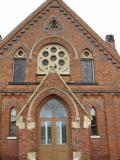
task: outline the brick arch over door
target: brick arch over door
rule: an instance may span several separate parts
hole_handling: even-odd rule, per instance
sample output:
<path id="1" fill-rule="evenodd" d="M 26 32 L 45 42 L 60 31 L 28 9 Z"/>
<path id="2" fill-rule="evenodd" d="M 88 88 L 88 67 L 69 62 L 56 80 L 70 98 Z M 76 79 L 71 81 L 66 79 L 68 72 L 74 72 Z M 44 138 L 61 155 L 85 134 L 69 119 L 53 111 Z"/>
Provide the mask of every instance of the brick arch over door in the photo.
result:
<path id="1" fill-rule="evenodd" d="M 31 103 L 29 107 L 28 114 L 28 120 L 36 121 L 36 115 L 38 111 L 42 105 L 40 104 L 43 104 L 48 98 L 48 100 L 52 97 L 58 98 L 60 100 L 64 103 L 67 108 L 66 108 L 68 112 L 68 113 L 70 116 L 72 121 L 73 121 L 77 118 L 75 117 L 79 118 L 79 113 L 77 105 L 76 105 L 71 97 L 60 90 L 58 90 L 54 88 L 55 89 L 51 88 L 53 89 L 49 89 L 42 92 L 35 97 Z"/>

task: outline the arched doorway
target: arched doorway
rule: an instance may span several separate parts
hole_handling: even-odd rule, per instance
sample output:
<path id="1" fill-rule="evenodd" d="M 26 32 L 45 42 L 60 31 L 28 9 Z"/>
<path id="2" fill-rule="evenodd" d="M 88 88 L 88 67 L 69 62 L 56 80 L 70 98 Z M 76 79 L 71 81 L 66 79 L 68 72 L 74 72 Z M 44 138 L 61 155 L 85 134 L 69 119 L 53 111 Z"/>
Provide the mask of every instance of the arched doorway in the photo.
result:
<path id="1" fill-rule="evenodd" d="M 60 100 L 53 98 L 49 100 L 42 106 L 42 107 L 39 114 L 39 160 L 70 160 L 70 155 L 69 138 L 69 127 L 68 114 L 63 103 Z"/>

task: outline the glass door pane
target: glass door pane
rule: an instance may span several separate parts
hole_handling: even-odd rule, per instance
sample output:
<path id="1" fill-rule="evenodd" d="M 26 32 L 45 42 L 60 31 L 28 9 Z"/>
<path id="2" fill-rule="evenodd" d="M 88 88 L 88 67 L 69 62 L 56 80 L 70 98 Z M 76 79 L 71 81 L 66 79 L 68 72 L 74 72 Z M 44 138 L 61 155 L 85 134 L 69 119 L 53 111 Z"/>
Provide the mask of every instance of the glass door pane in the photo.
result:
<path id="1" fill-rule="evenodd" d="M 67 143 L 67 139 L 66 126 L 66 122 L 61 121 L 57 121 L 56 124 L 56 144 L 66 144 Z"/>
<path id="2" fill-rule="evenodd" d="M 52 142 L 52 123 L 48 121 L 42 121 L 41 124 L 41 144 L 51 144 Z"/>

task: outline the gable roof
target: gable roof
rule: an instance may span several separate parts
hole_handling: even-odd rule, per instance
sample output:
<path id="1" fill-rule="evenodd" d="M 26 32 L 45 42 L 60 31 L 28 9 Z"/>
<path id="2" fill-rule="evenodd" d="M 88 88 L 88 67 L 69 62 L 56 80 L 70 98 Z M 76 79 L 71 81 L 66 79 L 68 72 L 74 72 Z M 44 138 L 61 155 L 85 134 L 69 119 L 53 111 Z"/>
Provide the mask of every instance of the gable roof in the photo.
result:
<path id="1" fill-rule="evenodd" d="M 72 10 L 62 1 L 64 0 L 47 0 L 37 9 L 21 23 L 9 34 L 1 41 L 0 45 L 0 49 L 2 49 L 6 50 L 8 48 L 4 47 L 12 40 L 13 42 L 16 41 L 16 36 L 20 37 L 18 36 L 21 36 L 17 34 L 21 33 L 21 34 L 25 32 L 25 29 L 29 29 L 26 27 L 31 21 L 35 21 L 36 16 L 40 15 L 38 14 L 42 14 L 44 15 L 46 10 L 49 5 L 52 5 L 57 8 L 58 7 L 62 13 L 66 16 L 72 17 L 72 23 L 76 24 L 75 25 L 75 27 L 77 27 L 79 31 L 83 33 L 86 37 L 98 50 L 103 52 L 105 51 L 109 53 L 109 55 L 102 53 L 107 56 L 108 56 L 108 60 L 112 60 L 111 61 L 115 60 L 116 61 L 112 63 L 118 66 L 116 67 L 119 68 L 120 68 L 119 63 L 120 65 L 120 58 L 118 54 L 112 48 L 89 26 L 88 26 L 86 22 L 82 19 Z"/>

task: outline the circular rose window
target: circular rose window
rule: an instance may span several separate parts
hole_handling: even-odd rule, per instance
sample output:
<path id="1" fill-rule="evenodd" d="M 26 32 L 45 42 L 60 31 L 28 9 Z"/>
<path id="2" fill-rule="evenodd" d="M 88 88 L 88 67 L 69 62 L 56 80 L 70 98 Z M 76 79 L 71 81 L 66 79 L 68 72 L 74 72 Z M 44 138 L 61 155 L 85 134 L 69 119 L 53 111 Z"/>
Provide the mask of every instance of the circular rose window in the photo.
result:
<path id="1" fill-rule="evenodd" d="M 38 60 L 37 73 L 40 74 L 44 74 L 48 73 L 49 69 L 50 71 L 52 67 L 53 68 L 60 74 L 69 74 L 70 67 L 69 66 L 70 60 L 69 55 L 67 51 L 63 46 L 55 44 L 50 44 L 52 45 L 48 45 L 44 47 L 40 50 L 40 52 L 38 56 Z"/>

